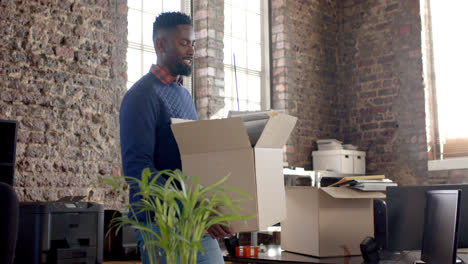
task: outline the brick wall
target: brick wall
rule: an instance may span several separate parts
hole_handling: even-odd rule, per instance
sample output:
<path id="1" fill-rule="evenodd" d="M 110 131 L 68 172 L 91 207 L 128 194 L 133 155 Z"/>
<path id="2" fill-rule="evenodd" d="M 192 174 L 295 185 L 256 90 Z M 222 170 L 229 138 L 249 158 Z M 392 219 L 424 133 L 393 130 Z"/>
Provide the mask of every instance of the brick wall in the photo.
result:
<path id="1" fill-rule="evenodd" d="M 285 149 L 287 162 L 292 166 L 310 167 L 310 152 L 317 149 L 313 144 L 317 138 L 336 138 L 356 145 L 367 153 L 367 174 L 384 174 L 402 184 L 457 183 L 467 182 L 468 170 L 459 170 L 427 172 L 427 150 L 425 100 L 421 45 L 421 21 L 419 0 L 362 1 L 358 0 L 328 1 L 272 0 L 271 4 L 272 42 L 272 76 L 273 108 L 286 108 L 289 113 L 299 117 L 299 122 Z"/>
<path id="2" fill-rule="evenodd" d="M 341 138 L 338 115 L 340 108 L 338 103 L 337 60 L 338 9 L 335 1 L 274 0 L 271 3 L 271 22 L 272 42 L 271 46 L 272 60 L 272 108 L 279 109 L 286 109 L 288 113 L 299 118 L 295 129 L 285 149 L 286 161 L 293 166 L 311 168 L 311 152 L 314 148 L 313 144 L 317 138 Z"/>
<path id="3" fill-rule="evenodd" d="M 415 184 L 422 183 L 427 172 L 427 153 L 425 119 L 425 98 L 422 73 L 421 36 L 421 21 L 419 13 L 419 1 L 357 1 L 350 0 L 341 2 L 341 9 L 339 43 L 339 75 L 342 94 L 341 100 L 346 114 L 342 120 L 344 140 L 357 144 L 359 148 L 367 152 L 367 174 L 384 174 L 402 184 Z"/>
<path id="4" fill-rule="evenodd" d="M 81 1 L 59 0 L 24 1 L 2 0 L 0 4 L 0 30 L 2 37 L 0 44 L 0 119 L 13 119 L 19 121 L 15 189 L 21 201 L 50 201 L 68 195 L 84 195 L 95 201 L 105 201 L 105 192 L 101 189 L 89 186 L 101 175 L 120 175 L 120 154 L 118 130 L 118 114 L 121 98 L 125 90 L 126 74 L 126 57 L 127 13 L 126 0 L 111 0 Z M 112 202 L 106 201 L 111 206 Z"/>
<path id="5" fill-rule="evenodd" d="M 193 20 L 196 39 L 196 56 L 194 68 L 194 94 L 195 102 L 200 119 L 207 119 L 214 115 L 224 107 L 224 71 L 223 56 L 224 20 L 224 0 L 199 0 L 193 2 Z"/>

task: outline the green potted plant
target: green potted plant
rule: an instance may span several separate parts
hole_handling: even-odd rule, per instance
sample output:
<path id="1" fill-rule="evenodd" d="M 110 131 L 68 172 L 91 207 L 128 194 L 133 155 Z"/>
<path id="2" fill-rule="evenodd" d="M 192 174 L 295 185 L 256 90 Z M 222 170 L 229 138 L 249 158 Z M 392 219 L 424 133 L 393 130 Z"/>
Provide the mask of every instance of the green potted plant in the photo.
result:
<path id="1" fill-rule="evenodd" d="M 239 215 L 239 200 L 233 200 L 228 197 L 226 191 L 236 192 L 247 198 L 251 198 L 247 194 L 238 189 L 222 185 L 230 175 L 225 177 L 218 182 L 210 186 L 202 187 L 196 176 L 184 176 L 180 170 L 165 170 L 153 174 L 148 168 L 142 171 L 142 178 L 124 177 L 130 185 L 138 185 L 140 191 L 135 195 L 140 195 L 141 199 L 137 204 L 129 205 L 130 215 L 135 216 L 140 213 L 145 213 L 147 221 L 152 221 L 160 228 L 160 234 L 156 233 L 134 217 L 117 217 L 112 220 L 111 227 L 117 231 L 125 225 L 129 225 L 139 230 L 143 237 L 150 262 L 157 263 L 158 247 L 164 250 L 167 263 L 186 263 L 195 264 L 198 250 L 203 251 L 200 241 L 203 236 L 211 225 L 219 224 L 226 225 L 231 221 L 242 220 L 254 217 Z M 113 192 L 120 193 L 128 189 L 121 180 L 109 178 L 102 178 L 101 183 L 111 186 Z M 164 186 L 157 185 L 157 179 L 164 175 L 169 176 Z M 217 208 L 223 207 L 222 211 Z"/>

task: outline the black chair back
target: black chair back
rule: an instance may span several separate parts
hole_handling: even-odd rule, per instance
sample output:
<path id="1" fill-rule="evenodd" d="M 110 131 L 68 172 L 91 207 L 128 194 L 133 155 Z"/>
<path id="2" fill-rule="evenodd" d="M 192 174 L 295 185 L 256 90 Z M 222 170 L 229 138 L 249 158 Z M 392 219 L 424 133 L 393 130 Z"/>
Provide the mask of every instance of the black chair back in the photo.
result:
<path id="1" fill-rule="evenodd" d="M 18 229 L 19 211 L 19 203 L 16 194 L 11 186 L 4 183 L 0 182 L 0 263 L 12 264 L 14 259 Z"/>

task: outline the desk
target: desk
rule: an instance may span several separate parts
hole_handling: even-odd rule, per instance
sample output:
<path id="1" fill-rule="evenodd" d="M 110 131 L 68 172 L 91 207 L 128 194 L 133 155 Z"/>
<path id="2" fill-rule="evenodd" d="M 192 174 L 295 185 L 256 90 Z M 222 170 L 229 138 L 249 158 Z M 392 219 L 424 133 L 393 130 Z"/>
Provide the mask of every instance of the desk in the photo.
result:
<path id="1" fill-rule="evenodd" d="M 272 263 L 281 264 L 297 264 L 301 263 L 318 264 L 360 264 L 364 263 L 362 256 L 342 257 L 318 258 L 292 253 L 285 251 L 281 251 L 280 246 L 276 245 L 277 246 L 267 246 L 267 253 L 259 253 L 258 258 L 241 258 L 226 256 L 224 258 L 227 263 L 237 264 L 244 263 L 256 263 L 260 264 L 267 263 L 274 264 Z M 420 255 L 420 251 L 405 251 L 400 254 L 381 254 L 381 261 L 378 263 L 387 264 L 413 264 L 413 260 L 419 259 Z M 468 255 L 464 252 L 460 252 L 456 255 L 465 263 L 468 263 Z M 386 261 L 385 258 L 389 258 Z"/>
<path id="2" fill-rule="evenodd" d="M 326 264 L 359 264 L 363 263 L 363 259 L 361 256 L 343 257 L 339 257 L 319 258 L 292 253 L 286 251 L 282 251 L 279 245 L 273 245 L 271 246 L 267 246 L 267 252 L 263 253 L 259 253 L 259 256 L 255 258 L 242 258 L 227 256 L 224 257 L 225 261 L 235 263 L 235 264 L 240 263 L 301 263 Z"/>

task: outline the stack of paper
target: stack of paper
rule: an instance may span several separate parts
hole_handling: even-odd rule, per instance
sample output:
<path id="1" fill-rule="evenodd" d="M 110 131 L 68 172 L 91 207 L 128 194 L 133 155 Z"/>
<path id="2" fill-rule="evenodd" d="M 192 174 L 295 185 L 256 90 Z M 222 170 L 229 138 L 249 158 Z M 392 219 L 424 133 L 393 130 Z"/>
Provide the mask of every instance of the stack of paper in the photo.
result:
<path id="1" fill-rule="evenodd" d="M 385 179 L 385 175 L 372 175 L 368 176 L 359 176 L 345 177 L 339 181 L 329 186 L 329 187 L 346 186 L 350 188 L 358 189 L 364 191 L 386 191 L 386 187 L 391 186 L 397 186 L 397 183 L 391 182 L 393 181 L 389 179 Z"/>
<path id="2" fill-rule="evenodd" d="M 350 189 L 351 188 L 358 189 L 364 191 L 386 191 L 387 186 L 397 186 L 397 183 L 392 182 L 390 179 L 383 179 L 381 180 L 355 180 L 349 184 Z"/>

